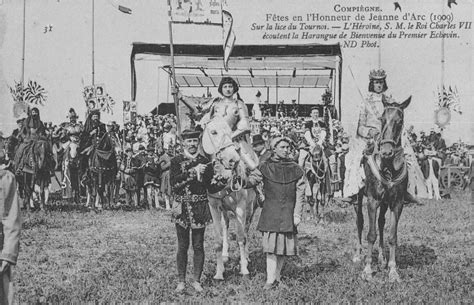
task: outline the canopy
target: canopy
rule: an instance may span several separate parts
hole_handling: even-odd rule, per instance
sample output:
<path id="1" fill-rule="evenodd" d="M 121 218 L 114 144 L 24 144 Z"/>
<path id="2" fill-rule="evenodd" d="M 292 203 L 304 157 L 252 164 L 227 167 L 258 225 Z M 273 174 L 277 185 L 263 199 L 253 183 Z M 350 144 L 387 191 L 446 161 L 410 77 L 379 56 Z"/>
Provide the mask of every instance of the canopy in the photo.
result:
<path id="1" fill-rule="evenodd" d="M 177 44 L 173 45 L 176 82 L 179 87 L 217 87 L 223 75 L 231 75 L 241 87 L 304 88 L 330 88 L 333 93 L 334 101 L 338 101 L 340 110 L 340 88 L 342 59 L 340 45 L 305 44 L 301 45 L 238 45 L 234 46 L 229 62 L 229 71 L 223 70 L 223 45 L 207 45 Z M 171 67 L 170 44 L 154 44 L 134 42 L 131 57 L 131 97 L 134 101 L 136 97 L 137 83 L 135 61 L 143 60 L 148 61 L 156 61 L 162 69 L 170 73 Z"/>

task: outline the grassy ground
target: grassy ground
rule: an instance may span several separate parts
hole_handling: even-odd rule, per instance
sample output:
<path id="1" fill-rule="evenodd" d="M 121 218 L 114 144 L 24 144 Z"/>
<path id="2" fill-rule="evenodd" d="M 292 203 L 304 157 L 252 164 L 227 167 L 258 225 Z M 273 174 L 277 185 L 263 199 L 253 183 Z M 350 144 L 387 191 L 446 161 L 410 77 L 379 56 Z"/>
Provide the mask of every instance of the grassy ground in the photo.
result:
<path id="1" fill-rule="evenodd" d="M 299 257 L 289 260 L 283 271 L 283 285 L 267 292 L 262 290 L 265 280 L 265 258 L 261 251 L 259 233 L 255 231 L 255 220 L 251 230 L 251 250 L 250 277 L 244 280 L 239 274 L 237 242 L 231 241 L 231 259 L 226 266 L 225 281 L 217 282 L 212 279 L 215 270 L 212 229 L 208 228 L 206 234 L 206 259 L 202 281 L 205 291 L 199 295 L 188 286 L 185 294 L 175 294 L 174 289 L 177 282 L 175 260 L 176 242 L 174 225 L 165 211 L 105 211 L 98 214 L 79 210 L 25 213 L 20 256 L 15 272 L 18 302 L 79 303 L 97 301 L 101 303 L 124 302 L 223 302 L 316 302 L 333 303 L 338 302 L 403 303 L 474 303 L 474 270 L 473 206 L 468 203 L 468 195 L 457 195 L 453 200 L 425 201 L 423 206 L 407 206 L 403 212 L 399 229 L 399 245 L 397 257 L 402 283 L 388 283 L 388 270 L 378 270 L 375 283 L 364 282 L 360 277 L 363 265 L 352 263 L 351 258 L 355 234 L 354 214 L 352 208 L 330 207 L 323 223 L 305 222 L 299 228 Z M 190 262 L 188 273 L 191 279 L 192 266 Z"/>

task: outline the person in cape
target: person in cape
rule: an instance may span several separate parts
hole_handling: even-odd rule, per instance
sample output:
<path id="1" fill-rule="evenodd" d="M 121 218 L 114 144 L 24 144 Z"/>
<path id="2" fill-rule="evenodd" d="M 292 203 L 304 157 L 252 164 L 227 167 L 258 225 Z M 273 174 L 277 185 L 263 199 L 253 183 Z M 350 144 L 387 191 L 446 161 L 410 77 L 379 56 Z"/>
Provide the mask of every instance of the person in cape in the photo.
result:
<path id="1" fill-rule="evenodd" d="M 106 132 L 106 127 L 104 123 L 100 122 L 100 110 L 93 110 L 89 112 L 88 117 L 85 123 L 83 132 L 82 132 L 79 145 L 80 151 L 81 156 L 82 154 L 81 163 L 81 173 L 83 173 L 83 179 L 85 178 L 86 172 L 88 166 L 88 162 L 89 156 L 94 147 L 97 146 L 100 140 Z"/>
<path id="2" fill-rule="evenodd" d="M 352 204 L 356 204 L 358 198 L 363 195 L 361 191 L 365 185 L 365 175 L 361 160 L 364 152 L 369 146 L 373 146 L 381 131 L 382 124 L 380 119 L 384 111 L 384 101 L 389 104 L 397 102 L 391 96 L 385 92 L 388 90 L 386 79 L 386 72 L 382 69 L 372 70 L 369 75 L 369 93 L 362 103 L 360 109 L 356 134 L 349 142 L 349 151 L 345 158 L 345 166 L 346 170 L 344 184 L 344 201 L 348 202 Z M 408 166 L 408 191 L 405 196 L 405 202 L 419 202 L 412 196 L 424 197 L 426 193 L 426 186 L 420 169 L 416 162 L 416 158 L 405 132 L 402 138 L 402 144 L 407 162 Z"/>
<path id="3" fill-rule="evenodd" d="M 37 144 L 40 140 L 41 141 L 47 142 L 46 133 L 46 128 L 40 117 L 40 113 L 38 108 L 34 107 L 30 111 L 29 115 L 24 122 L 18 136 L 22 139 L 22 143 L 19 146 L 15 154 L 15 161 L 16 169 L 17 173 L 23 170 L 24 166 L 30 166 L 33 164 L 29 164 L 29 160 L 33 158 L 28 158 L 31 154 L 35 153 Z M 46 150 L 51 151 L 50 145 L 47 145 Z"/>

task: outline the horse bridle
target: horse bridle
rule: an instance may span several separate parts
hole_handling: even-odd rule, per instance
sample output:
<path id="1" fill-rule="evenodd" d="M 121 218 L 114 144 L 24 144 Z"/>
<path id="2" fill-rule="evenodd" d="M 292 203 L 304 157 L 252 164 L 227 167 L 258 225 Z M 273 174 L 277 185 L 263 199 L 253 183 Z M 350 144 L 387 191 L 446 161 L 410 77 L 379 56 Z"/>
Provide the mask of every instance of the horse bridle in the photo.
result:
<path id="1" fill-rule="evenodd" d="M 389 143 L 395 146 L 400 142 L 401 135 L 401 131 L 397 139 L 384 139 L 382 138 L 385 134 L 388 124 L 388 121 L 382 129 L 380 135 L 381 135 L 378 141 L 378 144 L 379 146 L 384 144 Z M 384 108 L 386 109 L 395 109 L 400 112 L 401 112 L 403 118 L 403 110 L 398 107 L 392 106 L 388 106 Z"/>

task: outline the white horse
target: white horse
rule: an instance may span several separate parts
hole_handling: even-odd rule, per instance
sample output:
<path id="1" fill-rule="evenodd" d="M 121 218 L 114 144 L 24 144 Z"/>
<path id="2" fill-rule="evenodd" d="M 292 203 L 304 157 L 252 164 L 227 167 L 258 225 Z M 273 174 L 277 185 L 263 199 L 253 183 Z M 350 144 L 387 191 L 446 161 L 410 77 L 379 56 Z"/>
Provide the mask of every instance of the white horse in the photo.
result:
<path id="1" fill-rule="evenodd" d="M 245 176 L 246 167 L 254 169 L 258 163 L 251 163 L 250 166 L 246 160 L 258 160 L 255 154 L 252 150 L 248 150 L 248 144 L 244 142 L 233 142 L 230 136 L 232 133 L 227 123 L 223 120 L 217 118 L 207 124 L 203 134 L 202 142 L 204 151 L 212 156 L 214 167 L 214 176 L 213 181 L 224 181 L 224 188 L 214 193 L 208 193 L 209 204 L 216 236 L 215 245 L 215 249 L 217 262 L 216 273 L 213 279 L 223 280 L 224 266 L 224 262 L 228 260 L 229 255 L 228 250 L 229 245 L 228 238 L 229 218 L 235 218 L 237 231 L 237 240 L 240 251 L 240 273 L 244 276 L 249 275 L 248 266 L 249 259 L 248 242 L 248 231 L 250 226 L 250 222 L 256 207 L 256 194 L 254 188 L 245 188 L 246 174 Z"/>

